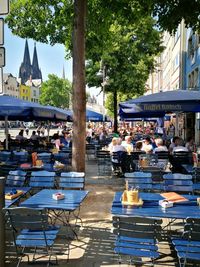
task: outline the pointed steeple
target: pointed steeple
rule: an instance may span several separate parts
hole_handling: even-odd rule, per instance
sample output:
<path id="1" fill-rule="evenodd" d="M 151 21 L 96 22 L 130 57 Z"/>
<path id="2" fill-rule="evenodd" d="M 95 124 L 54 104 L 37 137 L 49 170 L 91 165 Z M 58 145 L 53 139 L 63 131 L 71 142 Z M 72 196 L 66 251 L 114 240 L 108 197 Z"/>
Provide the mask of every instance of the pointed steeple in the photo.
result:
<path id="1" fill-rule="evenodd" d="M 42 79 L 42 76 L 40 68 L 39 70 L 38 58 L 37 54 L 36 43 L 34 43 L 34 50 L 32 64 L 32 79 Z"/>
<path id="2" fill-rule="evenodd" d="M 32 67 L 38 69 L 39 69 L 38 58 L 37 56 L 36 43 L 34 43 L 34 51 L 33 56 Z"/>
<path id="3" fill-rule="evenodd" d="M 25 47 L 24 54 L 23 63 L 26 65 L 31 65 L 30 56 L 28 42 L 26 38 Z"/>
<path id="4" fill-rule="evenodd" d="M 25 46 L 23 62 L 21 64 L 19 71 L 19 78 L 21 78 L 21 83 L 24 84 L 25 84 L 25 83 L 29 78 L 31 74 L 31 69 L 32 69 L 31 65 L 29 49 L 28 44 L 28 42 L 26 38 Z"/>
<path id="5" fill-rule="evenodd" d="M 66 79 L 65 76 L 65 69 L 63 64 L 63 70 L 62 79 L 66 80 L 64 79 Z"/>

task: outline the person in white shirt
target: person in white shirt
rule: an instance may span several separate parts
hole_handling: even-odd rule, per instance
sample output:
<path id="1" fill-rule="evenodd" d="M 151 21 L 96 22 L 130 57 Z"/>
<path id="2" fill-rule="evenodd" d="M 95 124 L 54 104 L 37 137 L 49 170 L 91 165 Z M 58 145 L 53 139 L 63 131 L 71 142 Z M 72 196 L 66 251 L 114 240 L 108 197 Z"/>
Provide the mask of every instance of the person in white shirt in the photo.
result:
<path id="1" fill-rule="evenodd" d="M 24 130 L 20 130 L 20 131 L 16 137 L 15 139 L 19 141 L 23 141 L 27 139 L 27 138 L 23 136 L 24 132 Z"/>
<path id="2" fill-rule="evenodd" d="M 155 141 L 156 146 L 157 146 L 153 151 L 153 153 L 166 151 L 167 153 L 168 151 L 168 150 L 166 146 L 164 145 L 163 144 L 163 140 L 160 138 L 156 138 Z"/>
<path id="3" fill-rule="evenodd" d="M 134 152 L 133 151 L 132 137 L 130 136 L 126 136 L 125 139 L 126 140 L 122 142 L 122 146 L 125 148 L 128 153 Z"/>
<path id="4" fill-rule="evenodd" d="M 153 149 L 153 148 L 150 137 L 146 137 L 143 142 L 142 147 L 142 149 L 141 150 L 146 152 L 147 153 L 152 153 Z"/>
<path id="5" fill-rule="evenodd" d="M 172 153 L 173 154 L 175 152 L 185 152 L 183 151 L 188 152 L 188 148 L 183 145 L 183 142 L 181 138 L 178 138 L 176 144 L 177 145 L 173 148 Z"/>
<path id="6" fill-rule="evenodd" d="M 36 135 L 36 131 L 33 131 L 31 136 L 30 139 L 30 140 L 34 141 L 38 140 L 38 136 Z"/>

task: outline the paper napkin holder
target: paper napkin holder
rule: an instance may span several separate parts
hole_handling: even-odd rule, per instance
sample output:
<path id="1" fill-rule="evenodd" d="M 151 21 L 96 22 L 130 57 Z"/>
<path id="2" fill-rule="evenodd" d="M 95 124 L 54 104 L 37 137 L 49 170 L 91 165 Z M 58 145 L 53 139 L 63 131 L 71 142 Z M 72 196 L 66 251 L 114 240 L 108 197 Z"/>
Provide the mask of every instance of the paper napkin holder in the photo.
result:
<path id="1" fill-rule="evenodd" d="M 159 200 L 159 205 L 163 208 L 168 208 L 173 207 L 173 202 L 169 201 L 164 199 L 165 200 Z"/>
<path id="2" fill-rule="evenodd" d="M 52 198 L 56 200 L 60 200 L 65 198 L 65 195 L 61 193 L 57 192 L 59 193 L 54 193 L 52 196 Z"/>

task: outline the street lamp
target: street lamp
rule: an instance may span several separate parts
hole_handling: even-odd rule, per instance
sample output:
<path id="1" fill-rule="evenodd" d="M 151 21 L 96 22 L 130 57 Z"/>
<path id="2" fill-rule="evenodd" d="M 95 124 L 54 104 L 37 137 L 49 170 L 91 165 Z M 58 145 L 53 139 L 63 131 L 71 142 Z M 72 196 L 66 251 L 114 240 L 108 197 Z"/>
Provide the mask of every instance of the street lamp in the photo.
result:
<path id="1" fill-rule="evenodd" d="M 106 66 L 104 65 L 102 59 L 100 63 L 100 68 L 97 74 L 96 73 L 97 77 L 98 77 L 102 79 L 102 83 L 101 83 L 103 94 L 103 124 L 105 121 L 105 87 L 108 83 L 108 77 L 106 75 Z"/>

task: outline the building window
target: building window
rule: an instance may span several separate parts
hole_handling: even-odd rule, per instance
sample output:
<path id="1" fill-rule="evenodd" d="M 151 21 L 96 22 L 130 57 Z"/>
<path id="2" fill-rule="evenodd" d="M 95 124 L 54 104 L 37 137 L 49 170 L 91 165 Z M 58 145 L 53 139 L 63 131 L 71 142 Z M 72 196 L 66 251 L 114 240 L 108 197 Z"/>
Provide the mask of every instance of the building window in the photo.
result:
<path id="1" fill-rule="evenodd" d="M 177 42 L 180 36 L 180 24 L 179 27 L 178 27 L 174 37 L 175 44 Z"/>
<path id="2" fill-rule="evenodd" d="M 173 62 L 173 71 L 174 71 L 179 67 L 180 59 L 179 52 L 174 59 Z"/>
<path id="3" fill-rule="evenodd" d="M 199 87 L 199 79 L 198 81 L 199 77 L 199 70 L 197 67 L 195 70 L 191 72 L 188 76 L 188 85 L 189 89 L 194 89 Z"/>

